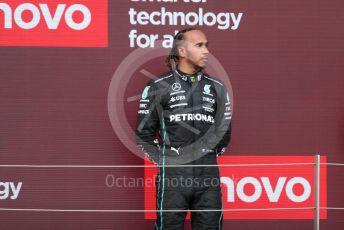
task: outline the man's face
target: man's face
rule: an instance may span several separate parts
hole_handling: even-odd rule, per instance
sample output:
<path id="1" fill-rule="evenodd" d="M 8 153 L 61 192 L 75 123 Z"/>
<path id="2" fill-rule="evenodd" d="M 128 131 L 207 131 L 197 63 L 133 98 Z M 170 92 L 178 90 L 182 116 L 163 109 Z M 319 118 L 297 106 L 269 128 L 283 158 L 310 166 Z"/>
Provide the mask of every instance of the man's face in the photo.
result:
<path id="1" fill-rule="evenodd" d="M 209 52 L 208 47 L 208 43 L 207 39 L 205 35 L 202 31 L 198 30 L 193 30 L 185 33 L 185 38 L 182 46 L 180 49 L 180 56 L 184 58 L 187 63 L 196 68 L 205 68 L 208 60 L 207 56 L 208 56 Z"/>

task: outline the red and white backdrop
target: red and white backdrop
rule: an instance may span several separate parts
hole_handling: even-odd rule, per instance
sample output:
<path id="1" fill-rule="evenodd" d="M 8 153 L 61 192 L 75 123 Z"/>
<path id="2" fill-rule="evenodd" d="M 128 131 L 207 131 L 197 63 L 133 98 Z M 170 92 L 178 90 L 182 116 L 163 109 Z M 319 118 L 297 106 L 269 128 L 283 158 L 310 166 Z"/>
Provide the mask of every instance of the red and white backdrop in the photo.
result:
<path id="1" fill-rule="evenodd" d="M 0 2 L 0 229 L 138 229 L 152 229 L 154 213 L 132 212 L 119 212 L 123 210 L 155 210 L 154 171 L 148 168 L 118 167 L 103 167 L 108 166 L 149 165 L 135 147 L 133 129 L 142 88 L 149 79 L 167 70 L 163 63 L 174 34 L 179 29 L 191 26 L 200 27 L 207 35 L 212 56 L 207 71 L 225 81 L 233 94 L 234 106 L 232 139 L 229 149 L 218 161 L 224 164 L 240 164 L 313 163 L 315 154 L 321 154 L 321 163 L 332 162 L 344 163 L 344 86 L 343 25 L 342 2 L 337 0 L 274 1 L 177 0 L 164 1 L 116 0 L 13 0 Z M 287 166 L 221 167 L 224 209 L 308 208 L 314 206 L 314 167 L 308 164 L 301 166 L 296 164 Z M 308 209 L 295 210 L 225 212 L 224 229 L 313 229 L 313 211 Z M 342 167 L 321 165 L 320 206 L 325 207 L 344 207 Z M 340 229 L 344 227 L 341 210 L 323 210 L 321 210 L 321 229 Z"/>

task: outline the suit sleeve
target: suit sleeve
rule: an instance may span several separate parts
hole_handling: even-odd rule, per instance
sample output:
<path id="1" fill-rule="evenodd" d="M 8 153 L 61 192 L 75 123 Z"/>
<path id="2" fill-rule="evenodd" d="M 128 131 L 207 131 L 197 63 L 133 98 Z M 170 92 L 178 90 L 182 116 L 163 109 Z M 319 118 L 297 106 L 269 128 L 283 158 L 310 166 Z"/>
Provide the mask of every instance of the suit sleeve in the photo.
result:
<path id="1" fill-rule="evenodd" d="M 215 118 L 215 129 L 216 135 L 220 136 L 221 138 L 215 148 L 215 151 L 218 156 L 224 153 L 228 144 L 229 144 L 231 135 L 231 131 L 232 109 L 232 103 L 225 86 L 224 85 L 221 89 L 220 94 L 218 100 L 216 117 Z"/>
<path id="2" fill-rule="evenodd" d="M 145 86 L 140 101 L 137 115 L 136 132 L 136 141 L 137 145 L 143 152 L 154 164 L 158 164 L 159 160 L 159 145 L 157 137 L 160 126 L 160 122 L 158 111 L 158 100 L 157 91 L 156 87 L 152 81 Z"/>

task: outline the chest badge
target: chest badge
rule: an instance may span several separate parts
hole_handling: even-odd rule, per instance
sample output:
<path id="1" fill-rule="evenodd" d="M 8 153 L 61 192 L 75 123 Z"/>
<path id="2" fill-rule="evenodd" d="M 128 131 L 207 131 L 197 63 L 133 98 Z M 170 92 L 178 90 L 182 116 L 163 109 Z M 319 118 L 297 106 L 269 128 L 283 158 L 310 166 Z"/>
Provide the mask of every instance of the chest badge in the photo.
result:
<path id="1" fill-rule="evenodd" d="M 209 96 L 210 92 L 211 85 L 207 84 L 204 86 L 203 92 L 204 94 L 208 94 Z"/>
<path id="2" fill-rule="evenodd" d="M 177 82 L 172 85 L 172 90 L 176 92 L 176 91 L 180 91 L 181 89 L 181 84 Z"/>
<path id="3" fill-rule="evenodd" d="M 143 100 L 147 98 L 148 97 L 148 93 L 150 86 L 146 86 L 144 90 L 143 89 L 142 98 Z"/>

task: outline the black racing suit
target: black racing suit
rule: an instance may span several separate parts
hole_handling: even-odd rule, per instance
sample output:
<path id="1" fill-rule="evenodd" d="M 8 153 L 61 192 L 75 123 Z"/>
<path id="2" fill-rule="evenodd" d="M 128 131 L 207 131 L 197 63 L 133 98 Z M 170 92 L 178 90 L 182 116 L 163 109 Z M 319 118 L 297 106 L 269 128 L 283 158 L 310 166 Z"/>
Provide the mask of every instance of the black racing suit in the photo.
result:
<path id="1" fill-rule="evenodd" d="M 155 229 L 183 229 L 186 214 L 188 210 L 222 210 L 222 203 L 219 170 L 217 166 L 217 156 L 223 153 L 230 140 L 231 126 L 231 101 L 225 86 L 222 82 L 211 77 L 201 71 L 192 76 L 187 75 L 179 70 L 175 70 L 164 74 L 148 83 L 143 91 L 138 111 L 136 136 L 138 145 L 149 159 L 159 166 L 156 184 L 157 190 L 157 210 L 185 210 L 173 212 L 157 212 L 157 220 L 155 224 Z M 191 221 L 193 229 L 221 229 L 222 223 L 222 211 L 196 212 L 191 212 Z M 201 165 L 216 165 L 205 167 Z"/>

